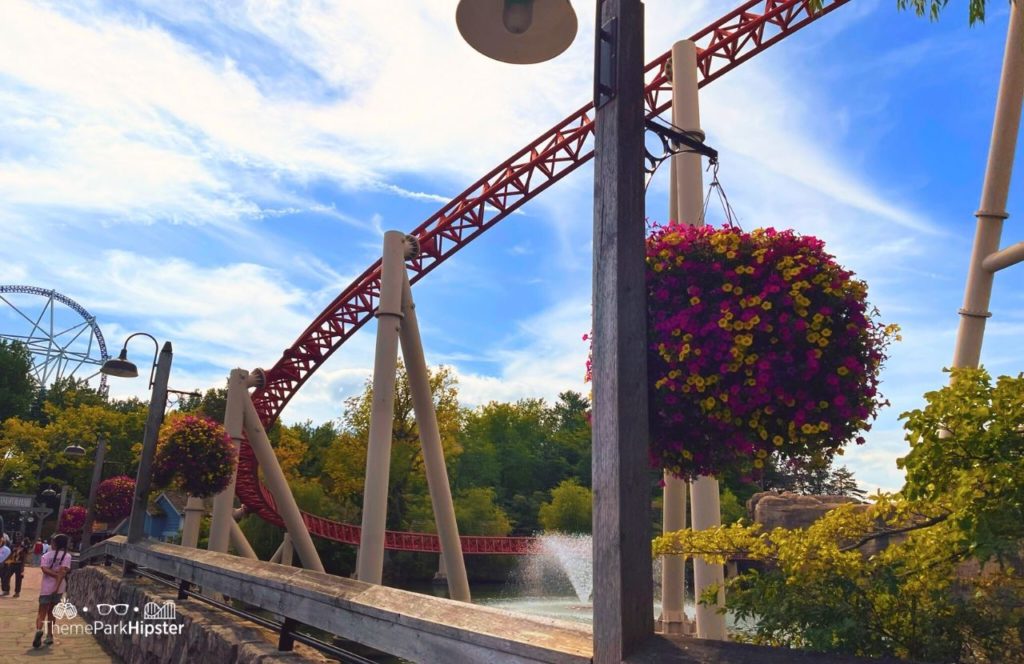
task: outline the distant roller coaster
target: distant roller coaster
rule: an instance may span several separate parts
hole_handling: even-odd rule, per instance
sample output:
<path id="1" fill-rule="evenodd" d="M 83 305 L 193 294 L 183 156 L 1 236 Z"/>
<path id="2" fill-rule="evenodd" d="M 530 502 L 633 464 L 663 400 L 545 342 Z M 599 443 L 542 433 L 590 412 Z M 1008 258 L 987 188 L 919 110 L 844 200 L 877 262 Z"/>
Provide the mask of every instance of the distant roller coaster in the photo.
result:
<path id="1" fill-rule="evenodd" d="M 0 339 L 19 342 L 25 345 L 32 355 L 32 374 L 40 387 L 46 387 L 63 378 L 76 377 L 84 370 L 89 374 L 83 377 L 88 381 L 98 374 L 100 378 L 98 389 L 105 394 L 107 390 L 106 376 L 97 371 L 109 357 L 102 333 L 94 317 L 82 306 L 70 298 L 52 289 L 23 285 L 0 285 L 0 300 L 8 307 L 0 309 Z"/>

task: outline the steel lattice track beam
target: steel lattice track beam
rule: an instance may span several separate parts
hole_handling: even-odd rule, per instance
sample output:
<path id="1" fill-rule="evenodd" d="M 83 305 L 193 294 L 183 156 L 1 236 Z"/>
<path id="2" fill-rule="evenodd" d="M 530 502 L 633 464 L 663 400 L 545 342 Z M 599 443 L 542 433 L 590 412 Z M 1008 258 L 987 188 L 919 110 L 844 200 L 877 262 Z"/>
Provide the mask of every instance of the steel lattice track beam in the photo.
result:
<path id="1" fill-rule="evenodd" d="M 421 256 L 407 263 L 412 284 L 419 280 L 464 246 L 592 157 L 593 103 L 587 104 L 501 164 L 409 233 L 420 241 Z M 265 426 L 272 424 L 292 397 L 325 360 L 373 316 L 380 293 L 381 263 L 379 259 L 328 305 L 268 372 L 266 384 L 251 396 Z M 751 0 L 691 37 L 698 47 L 699 86 L 703 87 L 784 38 L 843 5 L 850 0 L 823 0 L 821 9 L 812 13 L 807 0 Z M 256 459 L 247 444 L 242 446 L 236 492 L 243 503 L 262 518 L 283 526 L 268 492 L 258 480 Z M 648 119 L 660 114 L 671 106 L 670 52 L 664 54 L 645 66 L 645 106 Z M 464 553 L 527 553 L 532 538 L 462 537 Z M 351 544 L 359 544 L 359 527 L 304 513 L 303 518 L 313 535 Z M 417 551 L 439 551 L 436 535 L 387 531 L 386 547 Z M 498 541 L 515 541 L 507 549 Z"/>

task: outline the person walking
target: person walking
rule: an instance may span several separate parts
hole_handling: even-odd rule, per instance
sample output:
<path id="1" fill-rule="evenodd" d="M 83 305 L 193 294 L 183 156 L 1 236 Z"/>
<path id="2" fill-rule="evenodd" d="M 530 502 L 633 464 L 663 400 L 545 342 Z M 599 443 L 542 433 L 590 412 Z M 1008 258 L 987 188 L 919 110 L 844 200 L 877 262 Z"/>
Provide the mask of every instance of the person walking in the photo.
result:
<path id="1" fill-rule="evenodd" d="M 0 532 L 0 592 L 0 596 L 5 597 L 9 595 L 9 577 L 7 574 L 7 569 L 6 560 L 10 557 L 12 550 L 9 545 L 9 541 L 6 534 Z"/>
<path id="2" fill-rule="evenodd" d="M 3 578 L 2 589 L 4 596 L 10 591 L 10 577 L 14 576 L 15 581 L 13 598 L 19 598 L 24 576 L 24 569 L 26 560 L 28 553 L 28 540 L 22 536 L 16 536 L 17 538 L 13 546 L 12 552 L 3 563 Z"/>
<path id="3" fill-rule="evenodd" d="M 71 567 L 71 556 L 68 550 L 68 536 L 64 534 L 57 534 L 53 539 L 53 546 L 42 558 L 40 568 L 43 575 L 40 587 L 39 605 L 36 621 L 36 631 L 32 644 L 33 648 L 38 649 L 43 642 L 43 629 L 46 628 L 46 645 L 51 645 L 53 641 L 52 628 L 54 619 L 53 612 L 54 606 L 60 602 L 65 588 L 65 578 Z"/>
<path id="4" fill-rule="evenodd" d="M 33 550 L 33 560 L 32 564 L 37 567 L 40 565 L 40 561 L 41 557 L 44 552 L 43 547 L 43 543 L 41 539 L 37 539 L 34 545 Z"/>

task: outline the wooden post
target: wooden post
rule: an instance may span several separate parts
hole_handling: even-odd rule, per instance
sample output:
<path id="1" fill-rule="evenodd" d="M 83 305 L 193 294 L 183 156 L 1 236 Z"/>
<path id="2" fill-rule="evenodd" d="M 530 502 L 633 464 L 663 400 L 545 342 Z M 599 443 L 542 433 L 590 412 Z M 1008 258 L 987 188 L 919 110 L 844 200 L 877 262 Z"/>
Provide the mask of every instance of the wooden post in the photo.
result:
<path id="1" fill-rule="evenodd" d="M 599 2 L 595 76 L 596 110 L 593 321 L 593 433 L 594 663 L 621 662 L 653 633 L 653 596 L 648 459 L 648 408 L 647 404 L 645 246 L 643 146 L 643 6 L 641 0 L 606 0 Z"/>

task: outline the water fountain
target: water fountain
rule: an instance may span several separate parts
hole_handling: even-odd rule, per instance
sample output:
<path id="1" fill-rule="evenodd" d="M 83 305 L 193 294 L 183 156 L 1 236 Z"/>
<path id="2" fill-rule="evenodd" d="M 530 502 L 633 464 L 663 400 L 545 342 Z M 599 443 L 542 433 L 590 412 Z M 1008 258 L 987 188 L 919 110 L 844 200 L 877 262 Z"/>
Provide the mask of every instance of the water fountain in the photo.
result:
<path id="1" fill-rule="evenodd" d="M 534 554 L 522 557 L 519 567 L 514 571 L 505 587 L 494 595 L 478 590 L 474 591 L 474 601 L 512 611 L 589 623 L 592 619 L 593 566 L 592 561 L 592 540 L 590 534 L 572 534 L 553 533 L 538 536 Z M 660 596 L 660 558 L 655 560 L 656 596 Z"/>

